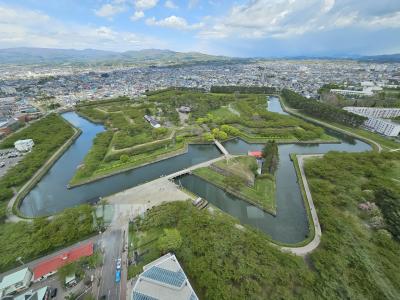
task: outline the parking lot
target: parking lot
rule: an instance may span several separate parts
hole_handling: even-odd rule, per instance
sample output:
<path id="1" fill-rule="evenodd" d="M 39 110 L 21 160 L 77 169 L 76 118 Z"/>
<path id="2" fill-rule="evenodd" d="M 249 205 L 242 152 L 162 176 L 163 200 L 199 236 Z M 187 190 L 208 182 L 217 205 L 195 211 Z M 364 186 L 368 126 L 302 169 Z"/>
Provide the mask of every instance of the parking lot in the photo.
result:
<path id="1" fill-rule="evenodd" d="M 7 170 L 14 166 L 23 158 L 23 154 L 14 149 L 3 149 L 5 150 L 0 150 L 0 177 L 2 177 L 5 173 L 6 175 Z"/>

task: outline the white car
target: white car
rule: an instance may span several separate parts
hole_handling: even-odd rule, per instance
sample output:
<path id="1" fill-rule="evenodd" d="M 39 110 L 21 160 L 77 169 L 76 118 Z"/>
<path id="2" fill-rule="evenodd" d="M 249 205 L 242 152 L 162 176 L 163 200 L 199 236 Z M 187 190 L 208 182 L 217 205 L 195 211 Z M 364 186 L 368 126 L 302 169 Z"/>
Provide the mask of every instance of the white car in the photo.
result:
<path id="1" fill-rule="evenodd" d="M 120 257 L 119 259 L 118 257 L 116 266 L 117 270 L 121 269 L 121 262 L 122 262 Z"/>

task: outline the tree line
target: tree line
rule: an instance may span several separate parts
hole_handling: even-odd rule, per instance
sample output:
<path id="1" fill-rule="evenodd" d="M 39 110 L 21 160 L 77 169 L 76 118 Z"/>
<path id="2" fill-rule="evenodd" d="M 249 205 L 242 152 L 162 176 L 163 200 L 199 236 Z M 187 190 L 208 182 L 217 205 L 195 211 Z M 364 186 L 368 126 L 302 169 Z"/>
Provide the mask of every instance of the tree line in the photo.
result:
<path id="1" fill-rule="evenodd" d="M 328 104 L 319 102 L 315 100 L 308 99 L 299 94 L 287 89 L 283 89 L 281 95 L 289 106 L 296 109 L 301 109 L 305 114 L 321 119 L 328 121 L 340 123 L 349 126 L 354 127 L 358 127 L 364 123 L 364 121 L 368 118 L 354 114 Z"/>
<path id="2" fill-rule="evenodd" d="M 272 87 L 262 86 L 213 86 L 209 89 L 211 93 L 234 93 L 236 92 L 250 94 L 272 94 L 277 92 L 276 88 Z"/>
<path id="3" fill-rule="evenodd" d="M 279 160 L 279 155 L 278 146 L 274 140 L 273 141 L 266 143 L 262 151 L 262 156 L 264 160 L 262 167 L 262 173 L 268 173 L 273 175 L 277 169 Z"/>

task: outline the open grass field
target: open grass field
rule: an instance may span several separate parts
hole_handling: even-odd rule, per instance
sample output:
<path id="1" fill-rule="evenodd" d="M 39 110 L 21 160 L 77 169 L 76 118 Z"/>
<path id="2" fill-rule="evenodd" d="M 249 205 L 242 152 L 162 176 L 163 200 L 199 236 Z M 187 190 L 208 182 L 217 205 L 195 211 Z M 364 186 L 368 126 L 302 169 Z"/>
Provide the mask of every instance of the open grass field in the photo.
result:
<path id="1" fill-rule="evenodd" d="M 234 195 L 271 213 L 275 213 L 276 206 L 275 193 L 276 189 L 274 176 L 268 175 L 263 175 L 256 177 L 255 172 L 257 168 L 254 158 L 244 156 L 224 161 L 218 161 L 215 165 L 218 169 L 217 171 L 213 166 L 197 169 L 193 171 L 193 174 L 221 188 Z"/>

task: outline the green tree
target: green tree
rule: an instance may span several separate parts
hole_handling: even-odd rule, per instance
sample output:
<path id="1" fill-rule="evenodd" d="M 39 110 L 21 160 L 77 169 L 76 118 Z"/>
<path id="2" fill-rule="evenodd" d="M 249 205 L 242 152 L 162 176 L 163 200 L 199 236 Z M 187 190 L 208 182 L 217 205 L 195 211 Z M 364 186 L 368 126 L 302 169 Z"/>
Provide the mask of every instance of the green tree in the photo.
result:
<path id="1" fill-rule="evenodd" d="M 213 134 L 206 132 L 208 133 L 204 133 L 203 136 L 203 138 L 204 140 L 209 142 L 214 140 L 214 138 Z"/>
<path id="2" fill-rule="evenodd" d="M 279 154 L 278 147 L 275 141 L 274 140 L 272 141 L 267 143 L 264 147 L 262 151 L 262 155 L 264 160 L 262 168 L 263 173 L 267 173 L 274 174 L 278 166 L 279 158 Z"/>
<path id="3" fill-rule="evenodd" d="M 177 229 L 173 228 L 174 229 L 164 229 L 164 235 L 158 238 L 157 245 L 158 248 L 163 254 L 171 251 L 174 252 L 180 248 L 182 244 L 182 239 L 180 233 Z"/>

